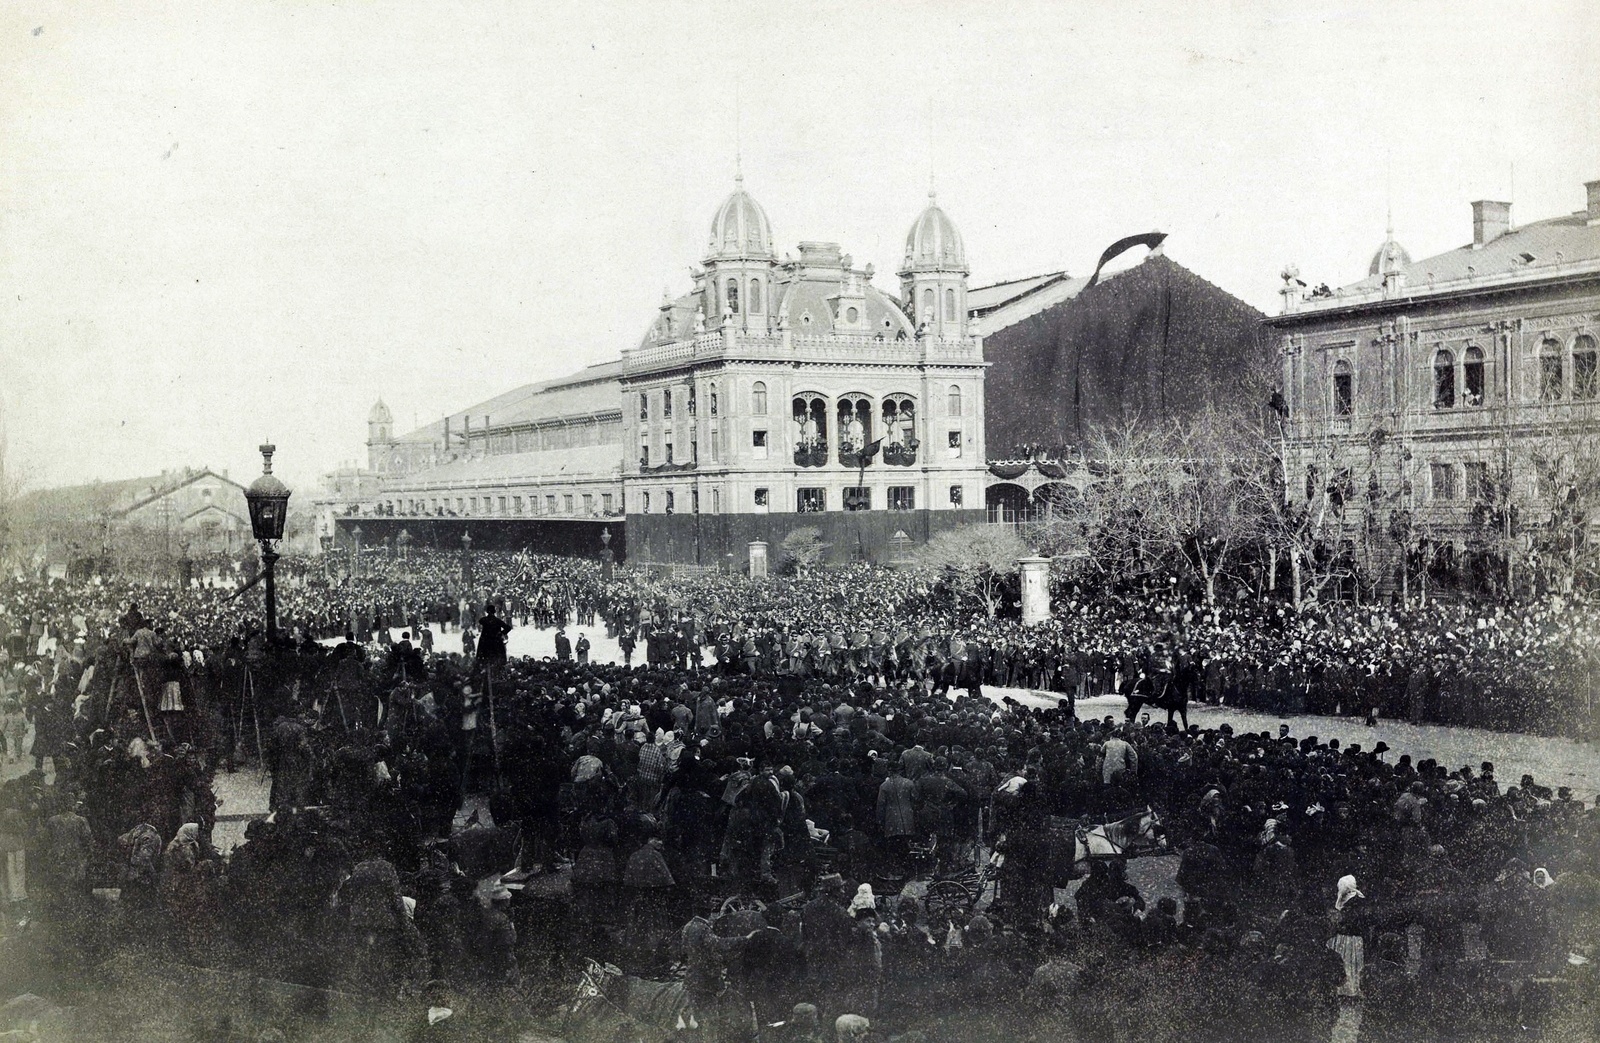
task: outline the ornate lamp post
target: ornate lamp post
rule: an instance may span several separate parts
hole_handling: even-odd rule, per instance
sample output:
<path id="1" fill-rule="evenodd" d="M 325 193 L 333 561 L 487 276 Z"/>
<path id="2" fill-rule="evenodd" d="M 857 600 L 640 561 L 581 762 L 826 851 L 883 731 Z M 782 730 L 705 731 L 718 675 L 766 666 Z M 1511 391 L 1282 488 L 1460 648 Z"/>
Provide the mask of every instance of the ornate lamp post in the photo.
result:
<path id="1" fill-rule="evenodd" d="M 357 525 L 352 528 L 352 536 L 354 543 L 354 547 L 351 566 L 351 573 L 352 577 L 358 577 L 360 570 L 360 555 L 362 528 Z"/>
<path id="2" fill-rule="evenodd" d="M 472 540 L 469 532 L 464 531 L 462 537 L 462 559 L 461 566 L 463 583 L 471 584 L 471 550 Z"/>
<path id="3" fill-rule="evenodd" d="M 408 551 L 411 538 L 407 529 L 403 528 L 396 539 L 400 550 L 402 561 L 408 561 Z"/>
<path id="4" fill-rule="evenodd" d="M 290 491 L 279 479 L 272 475 L 272 457 L 276 447 L 272 443 L 259 446 L 263 459 L 263 474 L 254 481 L 245 493 L 254 537 L 260 544 L 265 584 L 265 606 L 267 639 L 269 647 L 276 643 L 277 623 L 274 566 L 279 557 L 273 546 L 274 542 L 282 538 Z"/>

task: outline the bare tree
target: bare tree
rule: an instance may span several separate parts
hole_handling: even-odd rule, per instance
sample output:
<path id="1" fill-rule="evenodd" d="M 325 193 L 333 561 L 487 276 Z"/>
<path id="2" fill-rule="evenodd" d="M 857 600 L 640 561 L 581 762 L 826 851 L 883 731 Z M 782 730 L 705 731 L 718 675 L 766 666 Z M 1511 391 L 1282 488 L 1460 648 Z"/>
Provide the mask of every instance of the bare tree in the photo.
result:
<path id="1" fill-rule="evenodd" d="M 1320 600 L 1341 579 L 1352 578 L 1354 537 L 1358 534 L 1353 499 L 1355 492 L 1354 475 L 1364 451 L 1335 436 L 1317 440 L 1302 449 L 1290 449 L 1286 427 L 1274 418 L 1258 429 L 1252 426 L 1241 429 L 1250 435 L 1252 461 L 1241 468 L 1240 475 L 1257 507 L 1262 543 L 1274 574 L 1280 557 L 1289 565 L 1292 603 L 1298 611 L 1308 601 Z"/>
<path id="2" fill-rule="evenodd" d="M 1208 410 L 1189 422 L 1174 425 L 1168 442 L 1169 476 L 1160 486 L 1162 499 L 1159 516 L 1184 561 L 1198 574 L 1205 588 L 1206 604 L 1215 604 L 1218 580 L 1233 567 L 1241 550 L 1261 540 L 1267 531 L 1266 503 L 1254 492 L 1260 488 L 1258 477 L 1264 462 L 1254 453 L 1250 431 L 1234 417 Z"/>
<path id="3" fill-rule="evenodd" d="M 1094 430 L 1085 456 L 1089 479 L 1080 495 L 1055 502 L 1052 517 L 1038 528 L 1042 552 L 1078 562 L 1080 567 L 1114 584 L 1129 584 L 1171 565 L 1174 542 L 1172 520 L 1168 512 L 1168 490 L 1175 474 L 1170 432 L 1131 417 L 1119 424 Z"/>
<path id="4" fill-rule="evenodd" d="M 780 545 L 781 562 L 792 570 L 796 575 L 803 576 L 821 561 L 828 545 L 821 540 L 821 530 L 814 526 L 805 526 L 792 531 L 785 536 Z"/>
<path id="5" fill-rule="evenodd" d="M 1547 424 L 1520 441 L 1520 453 L 1535 481 L 1524 517 L 1530 562 L 1549 588 L 1569 594 L 1578 585 L 1593 585 L 1600 577 L 1600 543 L 1593 528 L 1600 517 L 1600 433 L 1592 423 Z"/>
<path id="6" fill-rule="evenodd" d="M 917 565 L 932 572 L 958 597 L 971 600 L 982 606 L 990 619 L 996 616 L 1008 583 L 1018 573 L 1017 559 L 1030 553 L 1029 548 L 1010 526 L 979 524 L 944 531 L 933 537 L 917 554 Z"/>

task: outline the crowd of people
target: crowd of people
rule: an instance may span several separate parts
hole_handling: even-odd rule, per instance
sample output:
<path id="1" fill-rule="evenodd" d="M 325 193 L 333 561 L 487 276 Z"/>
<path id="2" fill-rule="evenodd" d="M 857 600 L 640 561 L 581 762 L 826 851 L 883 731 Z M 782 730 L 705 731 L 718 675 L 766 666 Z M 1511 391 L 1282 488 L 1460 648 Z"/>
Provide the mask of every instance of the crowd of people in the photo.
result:
<path id="1" fill-rule="evenodd" d="M 619 998 L 645 980 L 679 982 L 684 1022 L 717 1039 L 816 1039 L 916 1031 L 952 1039 L 963 1015 L 1100 1039 L 1327 1039 L 1341 1008 L 1360 1002 L 1363 1038 L 1460 1038 L 1472 1018 L 1487 1037 L 1572 1014 L 1564 1000 L 1593 989 L 1600 911 L 1600 811 L 1527 775 L 1507 786 L 1490 763 L 1453 767 L 1335 739 L 1078 717 L 1075 697 L 1114 690 L 1268 708 L 1532 728 L 1540 714 L 1568 714 L 1554 730 L 1582 730 L 1580 680 L 1594 677 L 1594 605 L 1279 614 L 1276 607 L 1199 608 L 1164 596 L 1059 596 L 1055 620 L 1039 628 L 967 615 L 934 578 L 859 565 L 764 583 L 719 575 L 677 580 L 570 559 L 479 553 L 465 572 L 457 556 L 416 553 L 332 582 L 301 582 L 280 592 L 284 639 L 272 648 L 232 590 L 10 580 L 0 587 L 6 757 L 19 763 L 0 794 L 5 894 L 9 984 L 30 967 L 68 968 L 127 945 L 303 984 L 444 1003 L 451 990 L 504 997 L 503 1011 L 593 1013 L 568 1001 L 580 974 L 648 1040 L 681 1032 Z M 259 758 L 271 775 L 270 810 L 230 852 L 217 839 L 217 774 Z M 641 661 L 597 664 L 562 639 L 546 660 L 505 654 L 515 626 L 604 626 Z M 1135 821 L 1112 856 L 1079 858 L 1081 826 Z M 1178 855 L 1173 894 L 1128 871 L 1145 853 Z M 1060 702 L 988 698 L 982 684 L 1062 693 Z M 596 982 L 593 968 L 610 963 L 632 977 Z M 460 628 L 463 654 L 432 644 Z"/>

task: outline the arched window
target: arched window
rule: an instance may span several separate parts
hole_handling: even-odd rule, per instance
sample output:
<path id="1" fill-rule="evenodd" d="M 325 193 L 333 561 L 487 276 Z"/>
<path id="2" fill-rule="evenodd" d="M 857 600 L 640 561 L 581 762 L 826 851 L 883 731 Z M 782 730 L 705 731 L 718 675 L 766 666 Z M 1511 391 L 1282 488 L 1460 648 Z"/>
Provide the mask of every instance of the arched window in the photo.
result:
<path id="1" fill-rule="evenodd" d="M 846 455 L 853 457 L 860 452 L 872 438 L 872 405 L 865 397 L 847 396 L 839 399 L 837 406 L 838 420 L 838 438 L 842 464 Z M 845 466 L 856 466 L 853 460 Z"/>
<path id="2" fill-rule="evenodd" d="M 952 323 L 956 318 L 956 303 L 957 299 L 955 290 L 952 288 L 947 288 L 945 292 L 945 320 Z"/>
<path id="3" fill-rule="evenodd" d="M 762 310 L 761 284 L 759 278 L 751 278 L 749 286 L 749 311 L 753 314 L 760 314 Z"/>
<path id="4" fill-rule="evenodd" d="M 961 390 L 958 385 L 951 385 L 948 390 L 947 397 L 947 415 L 953 417 L 960 417 L 962 413 L 962 399 Z"/>
<path id="5" fill-rule="evenodd" d="M 751 394 L 751 411 L 753 415 L 762 416 L 767 415 L 767 388 L 764 382 L 757 381 L 752 385 Z"/>
<path id="6" fill-rule="evenodd" d="M 828 414 L 826 402 L 821 396 L 807 393 L 795 396 L 792 403 L 792 419 L 795 426 L 795 446 L 794 459 L 797 466 L 822 466 L 827 462 L 828 446 Z"/>
<path id="7" fill-rule="evenodd" d="M 884 399 L 882 407 L 883 440 L 882 457 L 884 463 L 905 466 L 916 462 L 916 450 L 919 444 L 915 431 L 915 404 L 910 397 L 903 395 L 890 395 Z"/>
<path id="8" fill-rule="evenodd" d="M 1463 389 L 1464 405 L 1471 407 L 1483 406 L 1485 399 L 1485 378 L 1484 355 L 1480 347 L 1470 346 L 1464 351 L 1463 362 Z"/>
<path id="9" fill-rule="evenodd" d="M 1592 400 L 1600 396 L 1600 370 L 1596 367 L 1600 360 L 1600 356 L 1597 352 L 1596 338 L 1585 333 L 1575 339 L 1572 352 L 1572 395 L 1575 400 Z"/>
<path id="10" fill-rule="evenodd" d="M 1454 357 L 1450 350 L 1440 349 L 1435 355 L 1433 368 L 1434 374 L 1434 390 L 1433 405 L 1435 409 L 1453 408 L 1456 403 L 1456 389 Z"/>
<path id="11" fill-rule="evenodd" d="M 1353 389 L 1351 368 L 1348 360 L 1340 359 L 1335 364 L 1333 372 L 1333 411 L 1335 416 L 1349 416 L 1353 410 Z"/>
<path id="12" fill-rule="evenodd" d="M 739 314 L 739 280 L 730 277 L 726 285 L 726 310 L 733 314 Z"/>
<path id="13" fill-rule="evenodd" d="M 936 302 L 935 293 L 932 288 L 925 288 L 922 297 L 922 320 L 931 322 L 936 316 Z"/>
<path id="14" fill-rule="evenodd" d="M 1540 401 L 1549 402 L 1562 400 L 1564 393 L 1564 380 L 1562 352 L 1559 343 L 1553 339 L 1542 342 L 1540 357 Z"/>

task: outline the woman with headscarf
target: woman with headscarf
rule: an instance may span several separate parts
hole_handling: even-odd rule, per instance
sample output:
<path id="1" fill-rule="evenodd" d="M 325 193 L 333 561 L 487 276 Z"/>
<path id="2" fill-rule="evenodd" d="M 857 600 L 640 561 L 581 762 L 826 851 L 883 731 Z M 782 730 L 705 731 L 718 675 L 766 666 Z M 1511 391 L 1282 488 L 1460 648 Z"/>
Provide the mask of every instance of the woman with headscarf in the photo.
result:
<path id="1" fill-rule="evenodd" d="M 1346 874 L 1337 881 L 1335 901 L 1331 916 L 1334 933 L 1327 943 L 1328 948 L 1340 956 L 1345 968 L 1345 980 L 1338 990 L 1339 996 L 1357 998 L 1361 996 L 1361 979 L 1364 962 L 1364 943 L 1366 898 L 1359 889 L 1355 875 Z"/>

